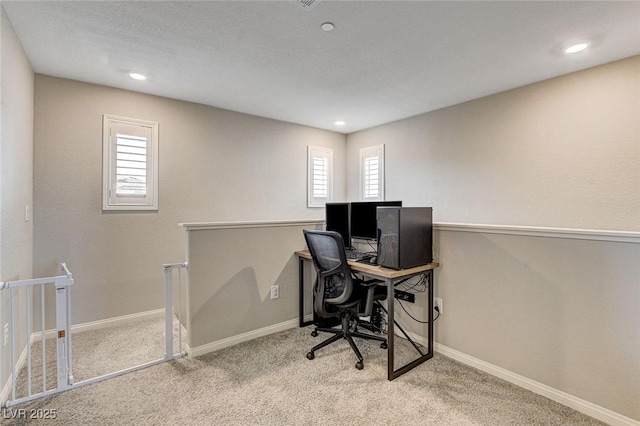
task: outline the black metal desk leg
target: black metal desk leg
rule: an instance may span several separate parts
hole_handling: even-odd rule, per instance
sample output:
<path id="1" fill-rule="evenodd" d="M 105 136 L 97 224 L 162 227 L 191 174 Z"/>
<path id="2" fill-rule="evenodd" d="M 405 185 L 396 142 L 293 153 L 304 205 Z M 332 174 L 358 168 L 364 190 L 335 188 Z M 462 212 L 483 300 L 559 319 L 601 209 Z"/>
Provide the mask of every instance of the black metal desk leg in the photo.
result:
<path id="1" fill-rule="evenodd" d="M 299 327 L 305 327 L 304 320 L 304 260 L 301 258 L 299 258 Z"/>
<path id="2" fill-rule="evenodd" d="M 309 321 L 305 321 L 304 308 L 304 304 L 305 300 L 304 295 L 304 266 L 305 260 L 301 256 L 299 259 L 299 327 L 304 327 L 313 323 L 313 320 Z"/>
<path id="3" fill-rule="evenodd" d="M 428 352 L 424 354 L 420 351 L 421 356 L 396 370 L 394 367 L 394 340 L 395 336 L 394 325 L 394 288 L 392 280 L 387 280 L 388 290 L 388 337 L 388 380 L 392 380 L 400 376 L 433 357 L 433 294 L 434 278 L 433 269 L 427 272 L 428 284 L 427 302 L 428 316 Z M 405 336 L 410 340 L 409 336 Z"/>
<path id="4" fill-rule="evenodd" d="M 434 291 L 434 271 L 430 270 L 427 274 L 428 296 L 428 301 L 427 305 L 428 313 L 428 354 L 429 358 L 433 357 L 434 349 L 434 338 L 433 334 L 434 327 L 433 320 L 434 322 L 433 313 Z"/>
<path id="5" fill-rule="evenodd" d="M 395 324 L 394 319 L 394 287 L 392 279 L 387 279 L 386 283 L 388 291 L 387 300 L 387 306 L 388 310 L 387 317 L 387 347 L 388 345 L 387 352 L 388 380 L 390 381 L 394 379 L 394 349 L 395 351 L 394 342 L 395 332 L 394 328 Z"/>

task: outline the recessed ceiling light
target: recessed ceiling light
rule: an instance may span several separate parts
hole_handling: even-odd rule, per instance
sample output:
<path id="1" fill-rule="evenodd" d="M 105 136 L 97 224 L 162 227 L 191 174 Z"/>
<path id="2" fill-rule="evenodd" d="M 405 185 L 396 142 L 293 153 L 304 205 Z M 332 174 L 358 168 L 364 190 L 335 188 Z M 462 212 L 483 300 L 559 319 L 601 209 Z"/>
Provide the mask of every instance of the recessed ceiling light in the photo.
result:
<path id="1" fill-rule="evenodd" d="M 326 22 L 321 25 L 321 29 L 326 32 L 329 32 L 334 30 L 335 26 L 333 23 L 329 22 Z"/>
<path id="2" fill-rule="evenodd" d="M 142 74 L 135 72 L 130 72 L 129 75 L 132 78 L 138 80 L 146 80 L 146 76 Z"/>
<path id="3" fill-rule="evenodd" d="M 579 43 L 571 46 L 565 49 L 565 53 L 572 54 L 581 52 L 588 48 L 588 44 L 586 43 Z"/>
<path id="4" fill-rule="evenodd" d="M 347 123 L 344 121 L 335 121 L 334 124 L 338 126 L 343 126 Z"/>

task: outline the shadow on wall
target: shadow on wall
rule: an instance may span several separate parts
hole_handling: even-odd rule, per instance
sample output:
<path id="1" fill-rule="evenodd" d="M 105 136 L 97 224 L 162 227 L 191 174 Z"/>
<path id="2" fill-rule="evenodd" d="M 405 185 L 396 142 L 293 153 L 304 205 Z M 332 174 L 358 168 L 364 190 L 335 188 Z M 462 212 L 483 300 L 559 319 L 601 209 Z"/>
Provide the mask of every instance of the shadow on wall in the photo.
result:
<path id="1" fill-rule="evenodd" d="M 242 328 L 244 323 L 253 322 L 254 316 L 259 312 L 262 301 L 259 296 L 257 277 L 254 268 L 246 267 L 235 274 L 216 291 L 211 296 L 192 317 L 192 323 L 197 324 L 209 323 L 208 330 L 200 330 L 200 337 L 204 333 L 207 337 L 203 343 L 214 341 L 238 334 L 235 330 Z M 212 276 L 211 287 L 217 286 Z"/>
<path id="2" fill-rule="evenodd" d="M 282 266 L 275 280 L 261 275 L 261 271 L 253 267 L 246 267 L 241 269 L 225 282 L 221 284 L 215 282 L 215 276 L 210 280 L 209 284 L 213 288 L 217 288 L 211 295 L 192 316 L 192 324 L 199 324 L 199 329 L 194 331 L 193 339 L 196 346 L 209 343 L 283 322 L 297 317 L 297 283 L 297 258 L 292 255 Z M 278 299 L 271 300 L 270 289 L 271 285 L 278 285 L 280 289 L 280 295 Z"/>

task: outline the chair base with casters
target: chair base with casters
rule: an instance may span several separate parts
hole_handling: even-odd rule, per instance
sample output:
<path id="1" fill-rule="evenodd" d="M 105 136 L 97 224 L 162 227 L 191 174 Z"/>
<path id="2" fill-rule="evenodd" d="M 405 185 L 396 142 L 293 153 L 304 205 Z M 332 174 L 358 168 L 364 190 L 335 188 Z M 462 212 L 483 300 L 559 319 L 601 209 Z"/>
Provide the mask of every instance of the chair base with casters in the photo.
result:
<path id="1" fill-rule="evenodd" d="M 371 340 L 381 341 L 380 347 L 387 350 L 387 339 L 366 333 L 362 333 L 357 330 L 357 324 L 359 316 L 356 310 L 357 303 L 353 303 L 354 306 L 339 306 L 342 308 L 340 317 L 341 321 L 341 329 L 316 327 L 311 334 L 314 338 L 318 335 L 318 331 L 335 334 L 312 348 L 306 355 L 309 360 L 314 360 L 316 351 L 324 347 L 341 339 L 345 339 L 349 344 L 356 355 L 358 360 L 354 366 L 361 371 L 364 368 L 363 357 L 353 339 L 355 337 Z"/>

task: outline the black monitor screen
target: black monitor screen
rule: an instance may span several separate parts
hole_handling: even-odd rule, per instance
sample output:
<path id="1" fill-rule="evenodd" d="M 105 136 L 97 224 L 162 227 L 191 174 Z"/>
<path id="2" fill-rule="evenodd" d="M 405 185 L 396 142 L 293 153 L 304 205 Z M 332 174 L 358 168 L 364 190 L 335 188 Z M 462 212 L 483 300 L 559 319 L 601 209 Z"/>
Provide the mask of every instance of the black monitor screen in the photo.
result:
<path id="1" fill-rule="evenodd" d="M 351 234 L 352 238 L 370 239 L 374 240 L 377 239 L 377 207 L 392 206 L 402 207 L 402 201 L 376 201 L 372 202 L 351 202 L 351 218 L 350 222 L 351 226 Z"/>
<path id="2" fill-rule="evenodd" d="M 349 228 L 350 227 L 349 218 L 349 203 L 327 203 L 325 209 L 326 231 L 335 231 L 341 234 L 346 248 L 351 248 L 351 240 Z"/>

